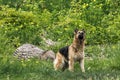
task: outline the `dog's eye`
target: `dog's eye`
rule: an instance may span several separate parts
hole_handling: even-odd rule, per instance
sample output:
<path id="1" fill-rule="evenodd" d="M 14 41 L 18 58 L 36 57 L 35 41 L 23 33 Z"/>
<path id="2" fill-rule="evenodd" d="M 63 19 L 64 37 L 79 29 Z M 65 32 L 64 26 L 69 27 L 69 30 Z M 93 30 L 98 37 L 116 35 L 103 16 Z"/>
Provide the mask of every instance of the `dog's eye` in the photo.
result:
<path id="1" fill-rule="evenodd" d="M 79 32 L 80 35 L 82 32 Z"/>
<path id="2" fill-rule="evenodd" d="M 79 34 L 84 34 L 84 32 L 79 32 Z"/>
<path id="3" fill-rule="evenodd" d="M 80 31 L 79 33 L 81 33 Z"/>

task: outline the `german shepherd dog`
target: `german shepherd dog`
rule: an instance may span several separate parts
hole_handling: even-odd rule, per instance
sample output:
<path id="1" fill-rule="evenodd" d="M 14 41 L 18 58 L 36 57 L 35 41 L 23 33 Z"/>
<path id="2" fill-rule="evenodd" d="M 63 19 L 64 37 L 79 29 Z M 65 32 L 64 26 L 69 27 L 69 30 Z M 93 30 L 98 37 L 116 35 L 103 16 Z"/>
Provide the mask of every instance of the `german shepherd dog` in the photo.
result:
<path id="1" fill-rule="evenodd" d="M 56 70 L 60 69 L 64 71 L 67 67 L 70 71 L 74 71 L 74 62 L 77 61 L 81 64 L 80 65 L 82 72 L 85 72 L 84 65 L 84 58 L 85 54 L 84 56 L 84 51 L 85 43 L 84 45 L 85 37 L 85 31 L 84 30 L 80 30 L 76 29 L 74 32 L 74 36 L 73 43 L 69 46 L 64 47 L 60 49 L 56 55 L 56 57 L 54 61 L 54 69 Z"/>

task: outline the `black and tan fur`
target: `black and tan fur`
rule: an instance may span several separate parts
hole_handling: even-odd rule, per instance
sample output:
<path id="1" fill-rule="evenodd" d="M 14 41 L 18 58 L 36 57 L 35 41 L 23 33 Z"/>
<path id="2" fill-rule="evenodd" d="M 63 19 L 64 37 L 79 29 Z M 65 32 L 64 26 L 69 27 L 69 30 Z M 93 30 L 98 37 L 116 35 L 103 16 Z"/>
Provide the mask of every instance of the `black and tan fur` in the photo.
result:
<path id="1" fill-rule="evenodd" d="M 55 70 L 62 69 L 60 70 L 65 70 L 67 67 L 70 71 L 74 71 L 74 62 L 77 61 L 81 64 L 80 65 L 82 72 L 85 72 L 84 65 L 84 48 L 85 44 L 84 46 L 85 36 L 85 32 L 86 31 L 82 30 L 81 31 L 76 29 L 74 32 L 74 36 L 73 43 L 69 46 L 64 47 L 60 49 L 56 55 L 56 57 L 54 61 L 54 66 Z"/>

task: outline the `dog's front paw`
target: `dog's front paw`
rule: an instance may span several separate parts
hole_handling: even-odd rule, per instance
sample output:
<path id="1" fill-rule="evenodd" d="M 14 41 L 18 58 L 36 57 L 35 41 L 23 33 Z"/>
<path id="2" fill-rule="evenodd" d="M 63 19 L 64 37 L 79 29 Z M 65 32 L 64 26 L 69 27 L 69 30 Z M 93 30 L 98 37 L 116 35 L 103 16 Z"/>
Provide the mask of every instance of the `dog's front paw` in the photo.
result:
<path id="1" fill-rule="evenodd" d="M 74 69 L 73 68 L 69 68 L 69 71 L 74 72 Z"/>
<path id="2" fill-rule="evenodd" d="M 82 72 L 85 73 L 85 70 L 83 68 Z"/>

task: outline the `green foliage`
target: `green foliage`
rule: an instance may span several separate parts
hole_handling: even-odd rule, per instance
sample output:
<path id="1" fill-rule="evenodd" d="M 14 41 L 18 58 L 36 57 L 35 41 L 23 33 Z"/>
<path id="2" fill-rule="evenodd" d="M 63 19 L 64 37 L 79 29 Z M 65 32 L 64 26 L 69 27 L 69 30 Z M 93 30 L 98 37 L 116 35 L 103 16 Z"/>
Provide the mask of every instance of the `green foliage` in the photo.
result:
<path id="1" fill-rule="evenodd" d="M 101 80 L 101 77 L 106 80 L 120 79 L 119 75 L 118 77 L 120 66 L 119 59 L 119 55 L 120 27 L 120 5 L 119 7 L 120 1 L 118 0 L 56 0 L 58 1 L 52 0 L 0 0 L 0 55 L 0 74 L 4 74 L 0 78 L 5 79 L 9 80 L 10 76 L 12 80 L 17 79 L 19 75 L 20 77 L 18 80 L 28 80 L 28 79 L 32 80 L 39 79 L 50 80 L 51 78 L 59 80 L 58 78 L 62 76 L 63 76 L 60 80 L 74 79 L 78 80 L 81 79 L 85 79 Z M 76 68 L 75 72 L 71 73 L 68 71 L 63 72 L 65 73 L 57 72 L 53 71 L 53 68 L 52 63 L 44 62 L 40 62 L 37 60 L 23 61 L 18 61 L 11 56 L 11 54 L 15 51 L 16 47 L 20 46 L 21 44 L 28 43 L 34 44 L 39 46 L 44 49 L 51 49 L 56 52 L 57 52 L 60 47 L 71 44 L 71 43 L 73 39 L 73 32 L 75 28 L 81 29 L 85 28 L 86 32 L 86 44 L 90 46 L 86 48 L 86 54 L 88 58 L 86 62 L 86 67 L 87 73 L 83 74 L 80 74 L 82 76 L 77 76 L 79 75 L 80 71 L 77 63 L 75 66 Z M 55 41 L 59 43 L 57 45 L 48 47 L 49 46 L 44 45 L 44 38 L 47 39 L 51 39 Z M 104 45 L 106 44 L 119 44 L 117 45 Z M 21 79 L 21 76 L 25 78 Z M 52 76 L 57 76 L 55 77 Z"/>
<path id="2" fill-rule="evenodd" d="M 1 4 L 7 4 L 4 6 L 0 6 L 1 11 L 0 12 L 0 19 L 1 17 L 0 23 L 1 27 L 0 28 L 4 28 L 1 30 L 4 31 L 7 37 L 12 37 L 9 39 L 13 39 L 13 41 L 17 39 L 18 43 L 24 43 L 28 42 L 29 43 L 33 43 L 39 45 L 40 43 L 36 40 L 43 40 L 39 37 L 45 33 L 49 33 L 45 36 L 43 37 L 49 38 L 56 41 L 64 42 L 68 41 L 68 38 L 70 41 L 66 43 L 68 44 L 72 41 L 73 33 L 74 29 L 76 28 L 80 28 L 80 29 L 84 28 L 86 31 L 86 35 L 87 39 L 86 40 L 86 44 L 96 44 L 113 43 L 117 43 L 120 39 L 119 35 L 120 35 L 119 27 L 120 23 L 120 17 L 119 13 L 120 7 L 118 6 L 119 2 L 116 0 L 117 1 L 110 0 L 112 1 L 99 0 L 101 1 L 91 0 L 83 1 L 71 0 L 73 1 L 58 0 L 58 2 L 56 2 L 53 0 L 49 0 L 42 1 L 44 0 L 40 0 L 30 1 L 32 0 L 24 1 L 17 1 L 15 0 L 13 4 L 13 1 L 5 1 L 1 0 Z M 33 36 L 34 33 L 34 39 L 30 39 L 30 36 Z M 63 33 L 64 31 L 64 35 Z"/>

